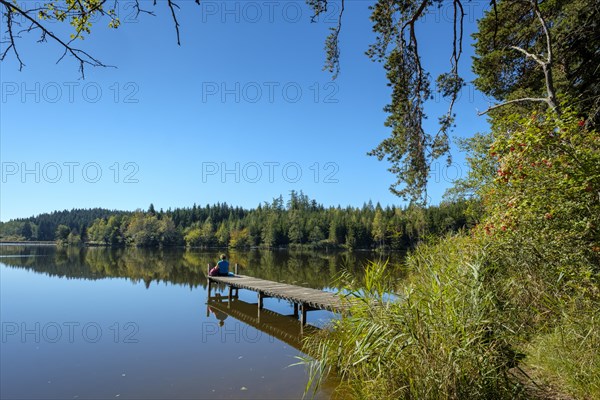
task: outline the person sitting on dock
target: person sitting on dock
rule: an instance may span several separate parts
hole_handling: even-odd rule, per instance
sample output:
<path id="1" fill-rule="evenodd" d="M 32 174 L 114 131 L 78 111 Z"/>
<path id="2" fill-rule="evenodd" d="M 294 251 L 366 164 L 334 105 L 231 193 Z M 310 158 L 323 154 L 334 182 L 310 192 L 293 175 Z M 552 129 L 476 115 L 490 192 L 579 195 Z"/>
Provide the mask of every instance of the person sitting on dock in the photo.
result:
<path id="1" fill-rule="evenodd" d="M 228 276 L 229 274 L 229 263 L 225 254 L 221 254 L 220 259 L 217 264 L 217 267 L 219 267 L 219 275 L 222 276 Z"/>

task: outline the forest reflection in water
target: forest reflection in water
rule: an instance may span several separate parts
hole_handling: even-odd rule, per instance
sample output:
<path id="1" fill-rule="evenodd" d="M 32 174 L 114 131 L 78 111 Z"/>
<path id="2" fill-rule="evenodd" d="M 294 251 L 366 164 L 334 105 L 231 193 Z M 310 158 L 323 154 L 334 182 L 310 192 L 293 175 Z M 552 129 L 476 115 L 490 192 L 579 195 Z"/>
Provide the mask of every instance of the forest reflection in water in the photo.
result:
<path id="1" fill-rule="evenodd" d="M 292 399 L 301 397 L 308 378 L 302 367 L 290 367 L 301 355 L 302 337 L 330 321 L 334 314 L 326 311 L 312 311 L 308 317 L 309 326 L 302 328 L 289 303 L 272 298 L 265 300 L 265 308 L 259 312 L 255 292 L 240 290 L 240 296 L 229 303 L 224 288 L 220 288 L 207 299 L 206 267 L 209 262 L 214 263 L 223 250 L 170 249 L 150 250 L 131 248 L 63 248 L 51 246 L 0 246 L 1 302 L 2 327 L 6 329 L 1 355 L 3 367 L 0 376 L 1 398 L 140 398 L 253 398 Z M 227 251 L 232 264 L 238 263 L 240 273 L 265 279 L 332 291 L 333 277 L 343 268 L 359 278 L 366 262 L 380 257 L 375 253 L 331 253 L 253 250 L 242 252 Z M 316 395 L 316 399 L 329 399 L 337 379 L 332 376 Z M 400 263 L 401 255 L 391 254 L 391 262 Z M 97 338 L 89 337 L 97 329 L 102 334 Z"/>
<path id="2" fill-rule="evenodd" d="M 42 246 L 0 246 L 1 262 L 9 266 L 24 268 L 52 276 L 84 279 L 127 278 L 135 282 L 144 281 L 148 288 L 152 282 L 166 282 L 194 287 L 201 286 L 206 288 L 206 270 L 209 263 L 215 263 L 224 250 L 206 250 L 175 248 L 159 249 L 93 247 L 89 248 Z M 272 250 L 256 250 L 243 251 L 225 251 L 232 266 L 237 263 L 239 267 L 239 273 L 263 279 L 320 289 L 329 288 L 340 271 L 344 270 L 359 278 L 362 274 L 365 263 L 371 260 L 389 260 L 390 264 L 398 265 L 402 259 L 402 254 L 397 253 L 383 254 L 372 252 L 335 252 Z"/>

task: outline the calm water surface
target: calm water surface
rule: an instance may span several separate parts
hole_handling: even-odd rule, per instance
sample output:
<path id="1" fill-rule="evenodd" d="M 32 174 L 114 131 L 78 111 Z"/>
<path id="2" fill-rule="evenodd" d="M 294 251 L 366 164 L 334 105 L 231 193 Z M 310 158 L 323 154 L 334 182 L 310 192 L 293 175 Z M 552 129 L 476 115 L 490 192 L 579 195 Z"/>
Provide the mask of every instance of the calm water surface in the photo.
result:
<path id="1" fill-rule="evenodd" d="M 136 249 L 60 249 L 44 246 L 0 246 L 0 311 L 2 326 L 0 361 L 0 397 L 8 399 L 122 399 L 192 398 L 200 399 L 301 399 L 307 379 L 307 372 L 303 366 L 292 366 L 303 353 L 299 350 L 302 336 L 299 321 L 289 316 L 294 311 L 289 303 L 275 299 L 265 299 L 265 308 L 258 318 L 255 292 L 240 290 L 240 298 L 230 304 L 217 294 L 207 299 L 205 272 L 207 263 L 217 261 L 218 252 L 173 250 L 165 251 L 147 251 Z M 338 254 L 252 251 L 229 254 L 231 262 L 240 264 L 240 273 L 277 281 L 328 290 L 333 275 L 343 267 L 359 275 L 364 260 L 378 257 L 371 254 Z M 309 325 L 323 327 L 334 315 L 323 310 L 308 313 Z M 329 399 L 337 381 L 332 377 L 317 394 L 318 399 Z M 304 328 L 304 335 L 310 334 L 315 328 Z"/>

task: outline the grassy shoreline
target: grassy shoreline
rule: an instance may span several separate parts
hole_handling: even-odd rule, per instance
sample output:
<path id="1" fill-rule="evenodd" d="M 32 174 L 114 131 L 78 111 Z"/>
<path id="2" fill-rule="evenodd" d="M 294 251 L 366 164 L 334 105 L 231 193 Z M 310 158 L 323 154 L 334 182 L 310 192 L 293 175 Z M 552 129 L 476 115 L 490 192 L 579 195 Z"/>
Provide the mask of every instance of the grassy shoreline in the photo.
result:
<path id="1" fill-rule="evenodd" d="M 346 288 L 365 300 L 352 309 L 352 314 L 334 322 L 332 328 L 306 340 L 305 351 L 318 360 L 312 362 L 311 367 L 316 376 L 332 369 L 344 379 L 342 390 L 358 399 L 510 399 L 517 398 L 538 399 L 555 397 L 562 398 L 592 399 L 600 397 L 600 356 L 599 301 L 595 295 L 573 296 L 545 306 L 553 312 L 535 316 L 539 321 L 530 326 L 514 308 L 517 304 L 531 317 L 537 313 L 540 305 L 533 301 L 525 303 L 529 296 L 515 297 L 512 304 L 502 299 L 502 292 L 515 282 L 501 273 L 489 241 L 464 235 L 458 235 L 420 246 L 407 257 L 406 266 L 410 273 L 407 284 L 399 289 L 390 281 L 384 266 L 376 263 L 367 266 L 367 276 L 364 282 L 345 282 Z M 385 303 L 383 292 L 395 292 L 401 300 Z M 373 302 L 384 303 L 384 307 L 372 307 Z"/>

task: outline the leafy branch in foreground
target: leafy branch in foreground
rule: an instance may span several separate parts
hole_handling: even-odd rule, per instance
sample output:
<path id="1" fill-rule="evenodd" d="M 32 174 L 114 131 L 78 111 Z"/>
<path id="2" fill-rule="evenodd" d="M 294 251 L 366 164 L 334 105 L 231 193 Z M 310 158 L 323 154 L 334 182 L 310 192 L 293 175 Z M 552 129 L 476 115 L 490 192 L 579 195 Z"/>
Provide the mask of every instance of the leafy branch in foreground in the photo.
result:
<path id="1" fill-rule="evenodd" d="M 449 153 L 448 133 L 454 122 L 453 106 L 464 83 L 458 72 L 458 66 L 462 51 L 464 10 L 461 1 L 453 0 L 453 32 L 449 72 L 441 74 L 437 79 L 438 92 L 451 100 L 448 112 L 439 118 L 439 130 L 433 135 L 426 132 L 423 123 L 426 118 L 424 107 L 431 94 L 429 74 L 421 62 L 416 24 L 433 7 L 442 7 L 442 1 L 420 1 L 380 1 L 372 7 L 373 30 L 377 35 L 375 42 L 367 51 L 367 55 L 374 61 L 383 62 L 387 72 L 388 86 L 392 87 L 391 103 L 384 108 L 388 115 L 385 125 L 392 130 L 391 136 L 385 139 L 368 154 L 376 157 L 380 160 L 386 159 L 391 165 L 389 169 L 397 178 L 396 182 L 389 187 L 393 194 L 416 201 L 426 202 L 426 187 L 431 164 L 436 159 Z"/>
<path id="2" fill-rule="evenodd" d="M 11 49 L 19 64 L 19 70 L 26 66 L 18 50 L 18 41 L 23 33 L 37 32 L 40 36 L 37 42 L 47 42 L 48 38 L 59 44 L 64 51 L 57 61 L 58 64 L 67 54 L 78 60 L 81 77 L 85 77 L 84 69 L 85 65 L 100 67 L 108 66 L 87 52 L 74 46 L 73 43 L 78 39 L 84 39 L 85 35 L 91 33 L 92 20 L 97 15 L 109 17 L 109 27 L 116 28 L 120 25 L 114 8 L 104 9 L 105 1 L 97 0 L 67 0 L 63 3 L 56 1 L 47 3 L 42 6 L 36 3 L 27 3 L 19 4 L 15 1 L 0 0 L 4 10 L 3 15 L 6 22 L 6 32 L 9 38 L 0 42 L 6 46 L 0 57 L 0 61 L 4 61 Z M 62 22 L 67 21 L 73 26 L 74 30 L 69 39 L 63 38 L 51 31 L 47 24 L 49 22 Z"/>
<path id="3" fill-rule="evenodd" d="M 111 67 L 89 53 L 75 45 L 75 40 L 82 40 L 91 33 L 91 28 L 97 19 L 108 19 L 108 28 L 117 29 L 121 23 L 118 17 L 119 0 L 54 0 L 43 3 L 24 2 L 20 4 L 15 0 L 0 0 L 3 11 L 6 38 L 3 38 L 1 43 L 6 46 L 4 50 L 0 55 L 0 61 L 4 61 L 7 55 L 12 51 L 18 62 L 20 71 L 25 65 L 19 50 L 19 39 L 22 39 L 22 34 L 39 33 L 38 42 L 42 43 L 51 40 L 58 44 L 62 50 L 62 55 L 58 58 L 57 63 L 61 61 L 68 55 L 72 56 L 79 64 L 80 77 L 85 78 L 85 66 L 102 67 Z M 180 42 L 179 24 L 175 10 L 180 8 L 174 0 L 167 0 L 167 5 L 171 13 L 176 32 L 178 46 Z M 73 31 L 68 38 L 54 32 L 51 28 L 53 23 L 67 23 L 72 26 Z M 155 13 L 141 7 L 140 0 L 133 0 L 132 6 L 136 18 L 142 13 L 154 16 Z M 157 4 L 157 0 L 153 0 L 153 7 Z M 194 0 L 198 5 L 200 0 Z"/>

